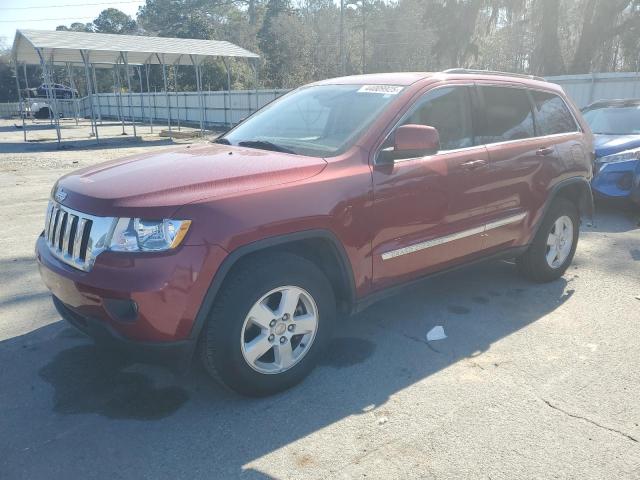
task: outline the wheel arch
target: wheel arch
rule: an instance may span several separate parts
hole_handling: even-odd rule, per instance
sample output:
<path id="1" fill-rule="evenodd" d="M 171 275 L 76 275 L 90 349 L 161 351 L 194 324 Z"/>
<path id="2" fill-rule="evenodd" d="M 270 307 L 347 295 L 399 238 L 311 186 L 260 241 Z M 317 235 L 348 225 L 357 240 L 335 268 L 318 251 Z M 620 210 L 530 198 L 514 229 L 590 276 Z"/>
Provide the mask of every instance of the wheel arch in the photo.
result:
<path id="1" fill-rule="evenodd" d="M 319 267 L 328 278 L 334 288 L 339 312 L 347 314 L 352 312 L 356 302 L 355 284 L 352 269 L 346 251 L 335 235 L 330 230 L 316 229 L 262 239 L 242 246 L 231 252 L 224 260 L 214 276 L 196 317 L 190 336 L 192 340 L 197 341 L 204 326 L 219 291 L 234 268 L 249 260 L 256 255 L 268 252 L 288 252 L 296 254 L 311 261 Z"/>
<path id="2" fill-rule="evenodd" d="M 573 177 L 562 181 L 552 187 L 550 191 L 542 213 L 535 227 L 531 238 L 534 238 L 537 233 L 553 202 L 558 198 L 564 198 L 573 202 L 577 205 L 581 218 L 593 219 L 594 209 L 594 201 L 590 183 L 585 177 Z"/>
<path id="3" fill-rule="evenodd" d="M 593 196 L 590 184 L 587 179 L 580 177 L 572 178 L 559 183 L 553 191 L 552 202 L 555 198 L 560 197 L 565 198 L 574 202 L 578 207 L 581 217 L 593 218 L 594 206 Z"/>

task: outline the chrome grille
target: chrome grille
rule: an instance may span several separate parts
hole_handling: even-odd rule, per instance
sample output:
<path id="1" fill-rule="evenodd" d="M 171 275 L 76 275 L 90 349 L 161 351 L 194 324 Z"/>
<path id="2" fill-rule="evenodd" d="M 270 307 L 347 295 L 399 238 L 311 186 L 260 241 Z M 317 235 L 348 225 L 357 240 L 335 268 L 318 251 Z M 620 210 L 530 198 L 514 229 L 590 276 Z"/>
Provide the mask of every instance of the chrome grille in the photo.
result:
<path id="1" fill-rule="evenodd" d="M 44 236 L 52 254 L 65 263 L 80 270 L 87 271 L 91 270 L 97 256 L 108 247 L 108 241 L 116 220 L 112 217 L 99 217 L 86 214 L 64 207 L 54 201 L 50 201 L 47 210 L 45 224 Z"/>

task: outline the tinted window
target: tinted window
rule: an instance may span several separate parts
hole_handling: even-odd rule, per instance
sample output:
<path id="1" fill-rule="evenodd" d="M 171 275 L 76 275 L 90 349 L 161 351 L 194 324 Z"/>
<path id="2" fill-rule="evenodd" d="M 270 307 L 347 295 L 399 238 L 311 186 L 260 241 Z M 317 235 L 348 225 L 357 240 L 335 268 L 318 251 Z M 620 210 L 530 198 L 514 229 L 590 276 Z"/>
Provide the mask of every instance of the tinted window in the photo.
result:
<path id="1" fill-rule="evenodd" d="M 479 87 L 484 100 L 484 107 L 478 114 L 478 118 L 482 120 L 478 126 L 477 141 L 481 143 L 494 143 L 529 138 L 534 136 L 534 124 L 530 101 L 527 93 L 524 89 L 500 87 Z"/>
<path id="2" fill-rule="evenodd" d="M 413 124 L 432 126 L 438 130 L 440 138 L 441 150 L 450 150 L 474 146 L 469 101 L 468 87 L 451 87 L 439 89 L 426 93 L 423 99 L 419 101 L 418 106 L 402 123 L 402 125 Z"/>
<path id="3" fill-rule="evenodd" d="M 531 91 L 535 106 L 537 135 L 541 136 L 573 132 L 579 131 L 572 114 L 563 100 L 558 96 L 550 93 L 538 91 Z"/>

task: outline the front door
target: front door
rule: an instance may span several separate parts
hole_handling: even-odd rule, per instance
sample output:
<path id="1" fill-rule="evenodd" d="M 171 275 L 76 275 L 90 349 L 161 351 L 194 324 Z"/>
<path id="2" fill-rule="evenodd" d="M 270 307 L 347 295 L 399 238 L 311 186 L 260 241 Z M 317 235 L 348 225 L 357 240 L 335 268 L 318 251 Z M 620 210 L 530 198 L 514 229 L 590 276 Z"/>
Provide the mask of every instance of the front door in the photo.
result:
<path id="1" fill-rule="evenodd" d="M 399 160 L 393 163 L 376 163 L 373 168 L 374 202 L 373 215 L 373 264 L 374 290 L 409 280 L 458 262 L 482 249 L 484 228 L 485 194 L 483 186 L 487 181 L 488 155 L 485 146 L 475 146 L 471 113 L 471 86 L 452 86 L 433 89 L 424 94 L 397 125 L 418 124 L 435 127 L 439 131 L 441 147 L 436 155 Z M 393 146 L 393 131 L 382 147 Z"/>

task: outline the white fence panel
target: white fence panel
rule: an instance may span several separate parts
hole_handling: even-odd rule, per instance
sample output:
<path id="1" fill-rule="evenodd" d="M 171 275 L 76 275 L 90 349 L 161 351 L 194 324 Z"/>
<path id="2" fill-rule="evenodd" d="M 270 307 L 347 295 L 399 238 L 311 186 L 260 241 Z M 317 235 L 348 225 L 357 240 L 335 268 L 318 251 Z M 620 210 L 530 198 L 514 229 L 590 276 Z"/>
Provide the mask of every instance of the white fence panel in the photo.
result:
<path id="1" fill-rule="evenodd" d="M 191 125 L 198 125 L 200 121 L 200 101 L 196 92 L 171 92 L 167 95 L 163 92 L 141 94 L 133 92 L 131 94 L 123 93 L 121 98 L 114 93 L 102 93 L 94 96 L 94 108 L 97 117 L 120 120 L 123 116 L 127 122 L 133 117 L 138 121 L 149 123 L 151 117 L 154 124 L 166 124 L 170 113 L 172 126 L 187 122 Z M 603 73 L 549 77 L 547 80 L 561 85 L 580 108 L 600 99 L 640 98 L 640 73 Z M 287 92 L 287 90 L 209 91 L 201 93 L 204 106 L 204 123 L 206 127 L 236 124 L 258 109 Z M 64 117 L 73 117 L 75 109 L 74 100 L 58 100 L 59 109 Z M 7 117 L 18 115 L 19 110 L 18 102 L 0 104 L 0 116 Z M 89 98 L 85 97 L 76 100 L 80 116 L 89 117 L 91 112 Z M 167 107 L 167 97 L 170 103 Z"/>
<path id="2" fill-rule="evenodd" d="M 561 85 L 568 94 L 580 108 L 584 107 L 598 100 L 609 99 L 621 99 L 640 98 L 640 73 L 635 73 L 600 73 L 584 75 L 572 75 L 551 77 L 547 77 L 548 81 Z"/>
<path id="3" fill-rule="evenodd" d="M 20 110 L 19 103 L 17 102 L 13 102 L 11 103 L 0 103 L 0 117 L 7 117 L 7 118 L 18 115 Z"/>
<path id="4" fill-rule="evenodd" d="M 100 114 L 102 118 L 120 119 L 124 117 L 125 121 L 129 121 L 133 118 L 137 121 L 145 123 L 166 124 L 170 117 L 172 126 L 187 123 L 198 126 L 201 118 L 206 126 L 222 126 L 230 123 L 235 125 L 258 109 L 287 92 L 289 90 L 246 90 L 238 91 L 203 92 L 201 98 L 197 92 L 170 92 L 167 96 L 164 92 L 150 93 L 124 93 L 120 96 L 110 93 L 102 93 L 94 96 L 94 106 L 96 110 L 96 115 Z M 81 112 L 85 116 L 90 116 L 90 102 L 88 98 L 83 98 Z M 201 101 L 204 106 L 201 114 Z"/>
<path id="5" fill-rule="evenodd" d="M 133 118 L 137 121 L 147 124 L 152 121 L 154 125 L 166 124 L 170 115 L 172 126 L 188 123 L 192 126 L 198 126 L 201 119 L 201 101 L 204 106 L 202 119 L 206 127 L 236 124 L 260 108 L 288 91 L 289 90 L 272 90 L 212 91 L 202 92 L 202 99 L 197 92 L 171 92 L 167 95 L 163 92 L 141 93 L 124 93 L 120 96 L 114 93 L 99 93 L 92 98 L 96 117 L 103 119 L 113 119 L 129 121 Z M 57 100 L 58 109 L 64 117 L 75 117 L 76 104 L 80 117 L 89 117 L 91 113 L 91 100 L 88 96 L 74 100 Z M 0 116 L 10 117 L 19 115 L 19 103 L 0 103 Z M 32 99 L 35 101 L 46 102 L 46 99 Z"/>

